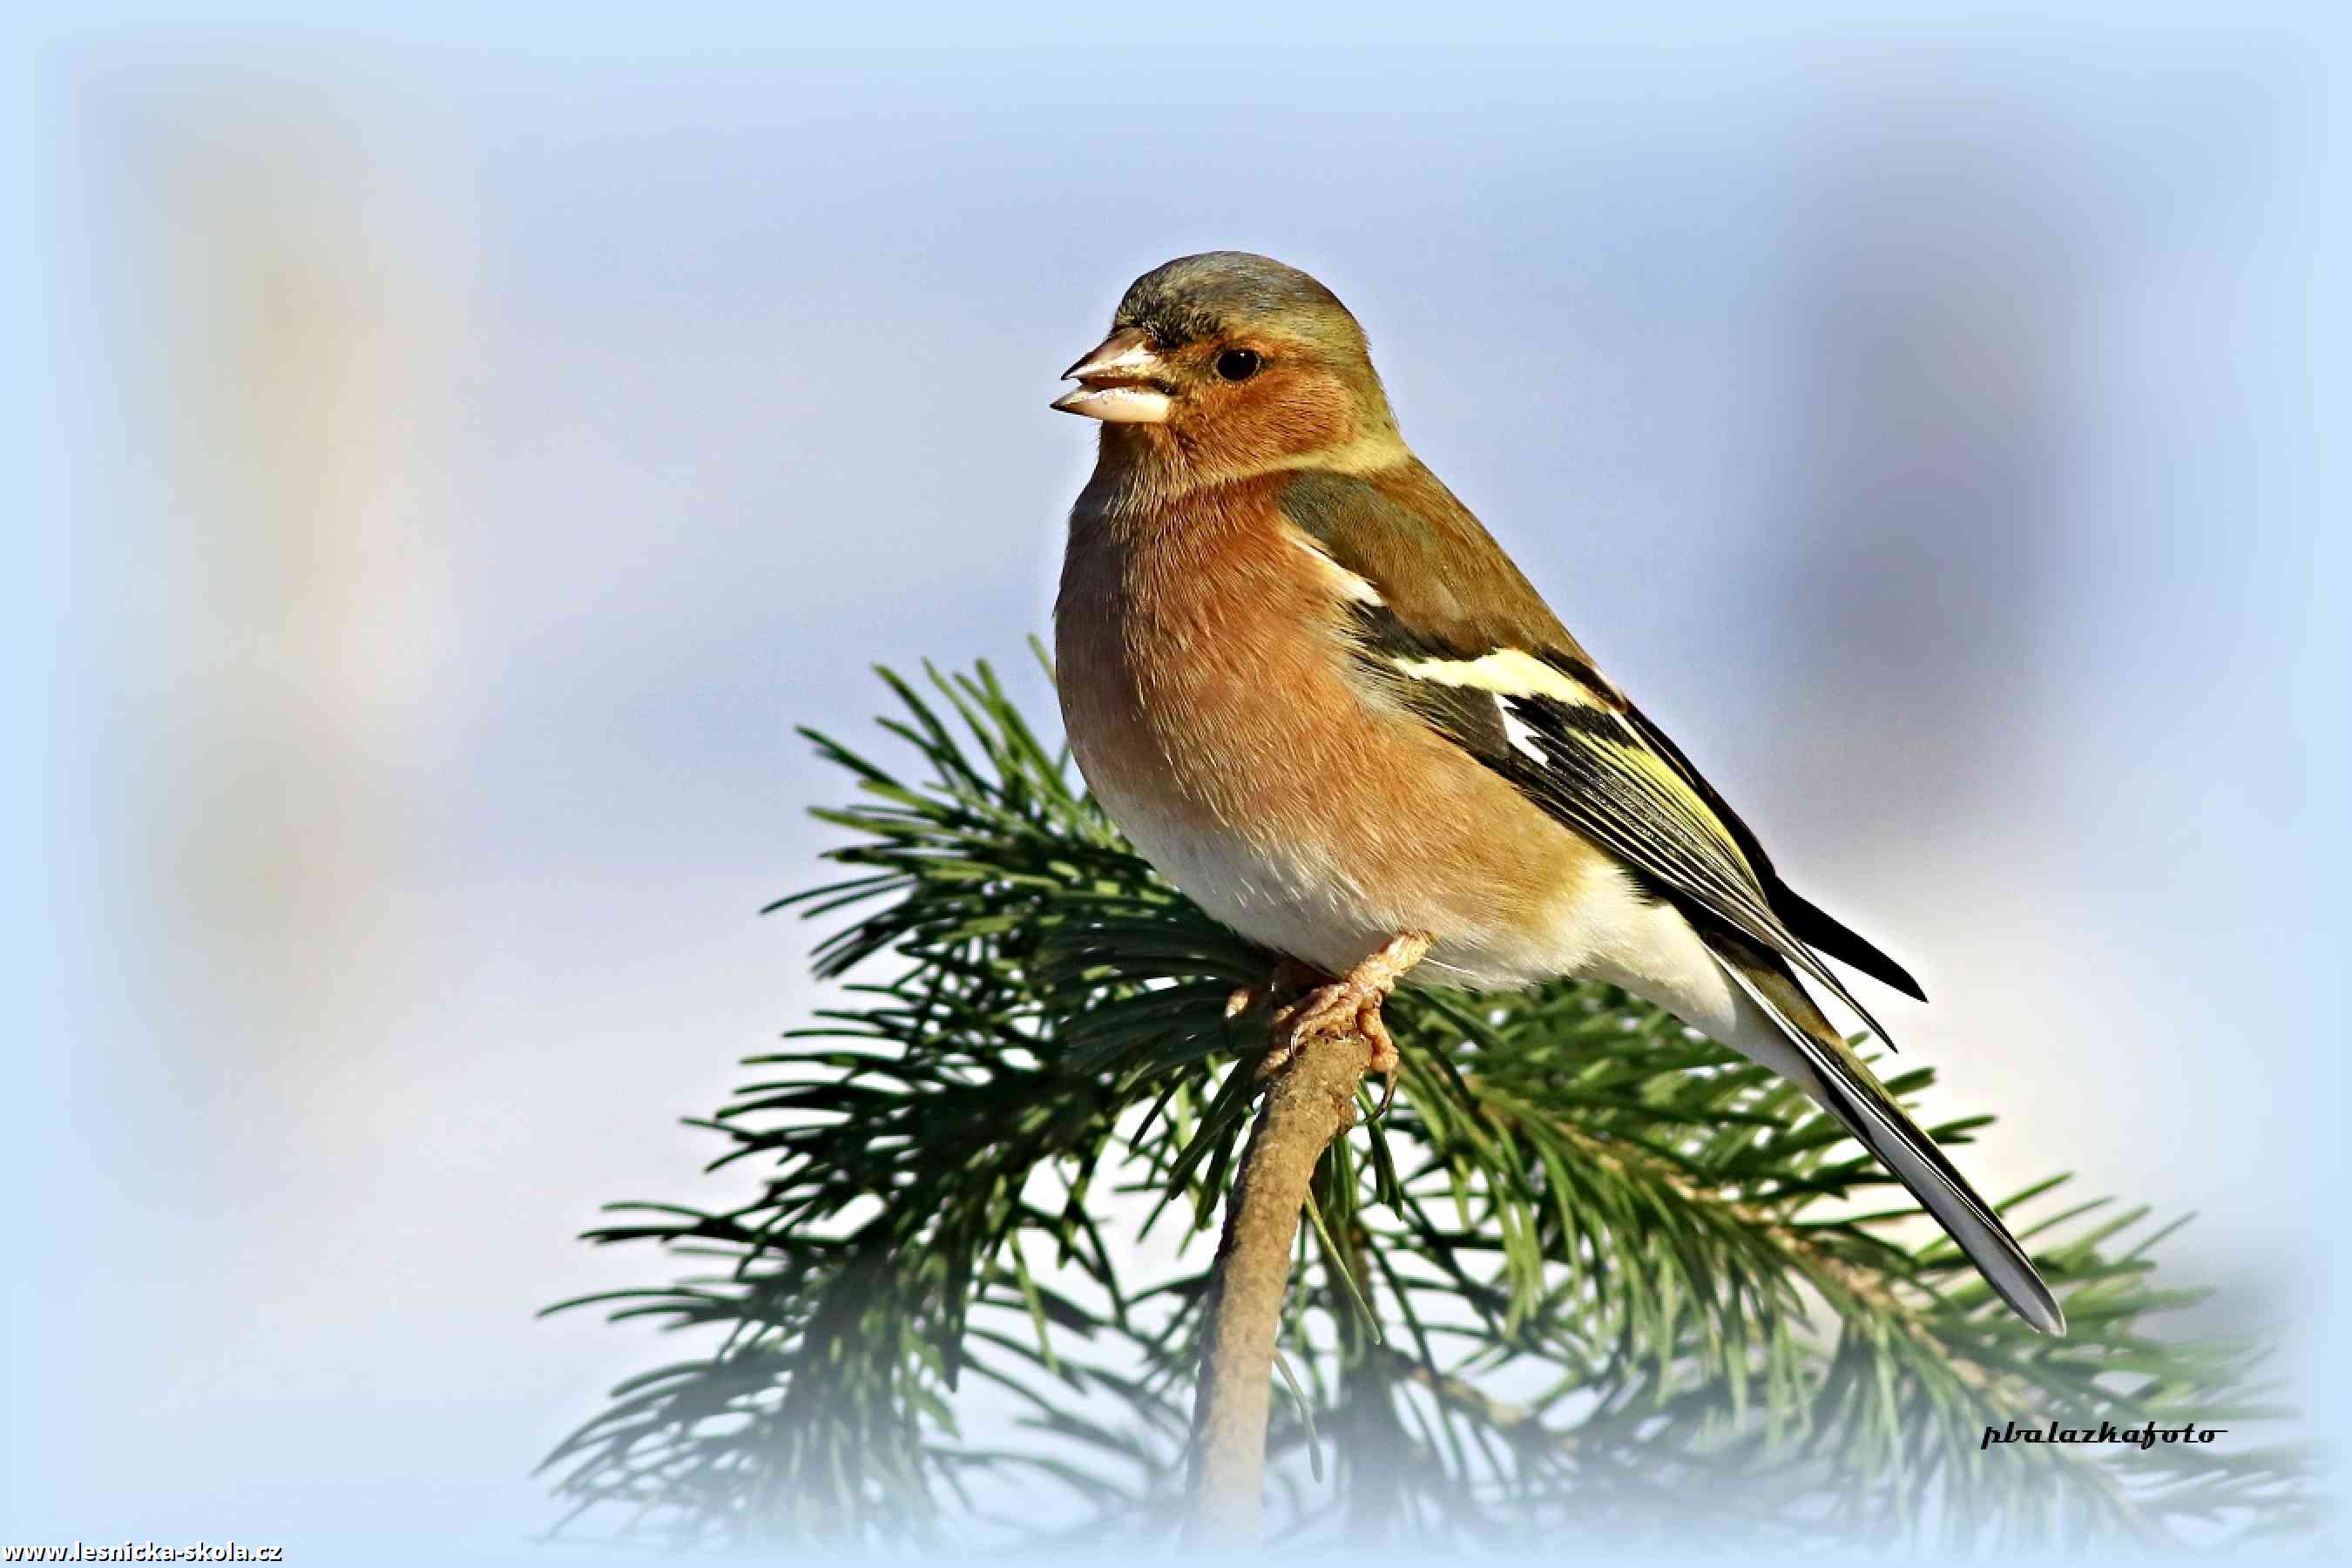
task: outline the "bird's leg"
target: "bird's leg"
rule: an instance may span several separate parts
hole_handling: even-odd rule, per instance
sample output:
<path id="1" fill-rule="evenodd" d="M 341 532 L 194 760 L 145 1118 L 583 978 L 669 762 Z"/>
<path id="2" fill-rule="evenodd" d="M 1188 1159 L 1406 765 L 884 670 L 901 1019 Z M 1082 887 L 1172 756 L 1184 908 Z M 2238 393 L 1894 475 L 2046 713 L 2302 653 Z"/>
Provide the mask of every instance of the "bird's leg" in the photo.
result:
<path id="1" fill-rule="evenodd" d="M 1277 1010 L 1273 1018 L 1274 1045 L 1256 1071 L 1262 1079 L 1280 1071 L 1306 1044 L 1318 1037 L 1356 1034 L 1371 1047 L 1368 1071 L 1383 1077 L 1386 1086 L 1377 1115 L 1384 1113 L 1392 1099 L 1400 1056 L 1381 1016 L 1381 1008 L 1400 979 L 1425 955 L 1432 942 L 1428 936 L 1410 932 L 1392 939 L 1340 979 L 1319 984 Z"/>
<path id="2" fill-rule="evenodd" d="M 1312 987 L 1326 983 L 1327 979 L 1319 971 L 1293 958 L 1279 959 L 1264 983 L 1234 988 L 1225 1002 L 1224 1016 L 1229 1021 L 1261 1005 L 1276 1005 Z"/>

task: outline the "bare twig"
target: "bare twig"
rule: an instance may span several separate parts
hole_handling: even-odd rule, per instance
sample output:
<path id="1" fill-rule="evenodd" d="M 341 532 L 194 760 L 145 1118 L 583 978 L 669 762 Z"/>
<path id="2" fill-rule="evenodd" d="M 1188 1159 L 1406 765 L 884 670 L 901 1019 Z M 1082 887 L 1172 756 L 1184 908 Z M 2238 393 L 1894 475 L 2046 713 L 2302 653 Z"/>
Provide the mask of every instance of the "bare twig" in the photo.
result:
<path id="1" fill-rule="evenodd" d="M 1297 1227 L 1315 1168 L 1329 1143 L 1354 1125 L 1357 1086 L 1386 1048 L 1391 1071 L 1393 1051 L 1379 1021 L 1379 1006 L 1397 979 L 1427 951 L 1427 939 L 1406 935 L 1391 942 L 1345 980 L 1276 1015 L 1274 1058 L 1281 1063 L 1239 1163 L 1216 1258 L 1195 1405 L 1189 1541 L 1233 1547 L 1255 1543 L 1262 1516 L 1264 1467 L 1276 1342 Z"/>

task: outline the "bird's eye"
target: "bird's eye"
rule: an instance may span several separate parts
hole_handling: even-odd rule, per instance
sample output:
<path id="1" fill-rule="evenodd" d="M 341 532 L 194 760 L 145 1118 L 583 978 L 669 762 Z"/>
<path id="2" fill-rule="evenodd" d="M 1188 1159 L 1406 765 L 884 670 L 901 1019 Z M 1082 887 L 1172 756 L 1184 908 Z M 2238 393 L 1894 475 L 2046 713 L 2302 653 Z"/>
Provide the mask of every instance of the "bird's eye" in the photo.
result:
<path id="1" fill-rule="evenodd" d="M 1221 377 L 1231 382 L 1244 381 L 1255 374 L 1262 366 L 1261 356 L 1255 352 L 1245 349 L 1233 349 L 1220 353 L 1214 363 L 1214 369 Z"/>

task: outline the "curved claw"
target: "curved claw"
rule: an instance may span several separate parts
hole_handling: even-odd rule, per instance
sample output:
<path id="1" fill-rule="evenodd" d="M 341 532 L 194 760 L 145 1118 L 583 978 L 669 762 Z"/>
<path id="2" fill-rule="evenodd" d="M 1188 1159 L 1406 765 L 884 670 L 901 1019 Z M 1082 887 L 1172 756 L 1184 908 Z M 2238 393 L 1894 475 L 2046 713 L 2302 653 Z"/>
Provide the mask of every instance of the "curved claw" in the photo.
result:
<path id="1" fill-rule="evenodd" d="M 1366 1070 L 1385 1079 L 1382 1099 L 1371 1120 L 1385 1114 L 1393 1101 L 1400 1058 L 1397 1047 L 1381 1016 L 1382 1006 L 1399 979 L 1427 950 L 1427 938 L 1411 935 L 1394 939 L 1345 978 L 1318 985 L 1274 1013 L 1274 1044 L 1255 1071 L 1261 1080 L 1281 1070 L 1311 1038 L 1350 1033 L 1360 1037 L 1370 1050 Z M 1236 992 L 1228 1004 L 1229 1018 L 1255 998 L 1250 992 Z"/>
<path id="2" fill-rule="evenodd" d="M 1229 1022 L 1260 1005 L 1275 1005 L 1284 997 L 1296 996 L 1320 984 L 1325 978 L 1307 965 L 1286 957 L 1278 960 L 1264 982 L 1238 986 L 1230 991 L 1224 1005 L 1224 1016 Z"/>

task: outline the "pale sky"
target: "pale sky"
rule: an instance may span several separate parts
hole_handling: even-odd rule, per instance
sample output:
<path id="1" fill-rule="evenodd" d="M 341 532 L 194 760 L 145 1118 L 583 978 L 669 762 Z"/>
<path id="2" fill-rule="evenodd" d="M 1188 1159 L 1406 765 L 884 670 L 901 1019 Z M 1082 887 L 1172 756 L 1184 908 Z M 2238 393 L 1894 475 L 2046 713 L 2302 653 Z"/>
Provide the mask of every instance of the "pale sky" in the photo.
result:
<path id="1" fill-rule="evenodd" d="M 676 1123 L 716 1108 L 749 1055 L 824 1000 L 801 966 L 810 931 L 752 911 L 819 875 L 805 807 L 840 795 L 791 726 L 862 736 L 883 695 L 866 666 L 992 658 L 1051 721 L 1023 639 L 1045 628 L 1062 515 L 1091 460 L 1091 431 L 1045 406 L 1135 273 L 1202 247 L 1257 248 L 1316 271 L 1365 321 L 1409 440 L 1499 535 L 1574 629 L 1755 825 L 1792 881 L 1914 967 L 1935 1003 L 1884 1009 L 1948 1110 L 2000 1113 L 1962 1163 L 1996 1193 L 2053 1171 L 2198 1221 L 2163 1254 L 2178 1276 L 2224 1287 L 2202 1325 L 2280 1331 L 2291 1390 L 2339 1413 L 2345 1366 L 2330 1343 L 2344 1091 L 2344 545 L 2320 436 L 2345 410 L 2318 284 L 2343 236 L 2336 57 L 2303 19 L 2241 7 L 2136 33 L 1943 18 L 1882 32 L 1848 12 L 1760 30 L 1730 10 L 1514 47 L 1331 43 L 1328 16 L 1275 45 L 1047 47 L 1030 23 L 915 57 L 749 17 L 423 18 L 325 29 L 163 14 L 36 25 L 10 145 L 29 195 L 19 428 L 38 526 L 9 637 L 22 743 L 11 946 L 34 1011 L 16 1161 L 5 1538 L 278 1540 L 300 1561 L 515 1554 L 553 1515 L 529 1468 L 619 1379 L 678 1352 L 636 1329 L 530 1313 L 562 1296 L 667 1277 L 657 1257 L 574 1243 L 607 1200 L 709 1201 L 709 1140 Z M 1431 25 L 1351 7 L 1359 40 Z"/>

